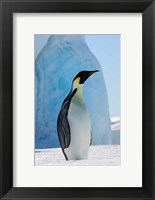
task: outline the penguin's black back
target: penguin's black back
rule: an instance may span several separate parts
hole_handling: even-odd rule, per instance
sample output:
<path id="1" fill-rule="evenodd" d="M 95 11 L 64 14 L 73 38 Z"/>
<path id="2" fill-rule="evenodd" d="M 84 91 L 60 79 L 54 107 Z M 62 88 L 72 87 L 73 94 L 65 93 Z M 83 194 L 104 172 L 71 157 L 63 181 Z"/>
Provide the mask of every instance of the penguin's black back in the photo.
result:
<path id="1" fill-rule="evenodd" d="M 70 91 L 69 95 L 67 96 L 63 102 L 62 107 L 61 105 L 61 109 L 58 116 L 57 124 L 57 128 L 58 134 L 60 145 L 62 149 L 68 148 L 70 144 L 70 139 L 71 141 L 70 136 L 71 138 L 70 133 L 70 128 L 67 117 L 68 115 L 68 111 L 72 97 L 74 96 L 77 90 L 77 88 L 72 91 Z"/>

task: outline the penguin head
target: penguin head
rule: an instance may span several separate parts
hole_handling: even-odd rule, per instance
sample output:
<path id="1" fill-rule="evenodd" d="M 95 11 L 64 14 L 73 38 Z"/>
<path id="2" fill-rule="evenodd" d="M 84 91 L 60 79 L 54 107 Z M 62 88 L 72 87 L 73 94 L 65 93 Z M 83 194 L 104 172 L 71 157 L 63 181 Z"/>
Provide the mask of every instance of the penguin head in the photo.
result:
<path id="1" fill-rule="evenodd" d="M 99 70 L 94 70 L 92 71 L 82 71 L 77 74 L 73 80 L 73 82 L 76 82 L 78 84 L 84 84 L 84 83 L 90 76 L 96 72 L 99 72 Z"/>

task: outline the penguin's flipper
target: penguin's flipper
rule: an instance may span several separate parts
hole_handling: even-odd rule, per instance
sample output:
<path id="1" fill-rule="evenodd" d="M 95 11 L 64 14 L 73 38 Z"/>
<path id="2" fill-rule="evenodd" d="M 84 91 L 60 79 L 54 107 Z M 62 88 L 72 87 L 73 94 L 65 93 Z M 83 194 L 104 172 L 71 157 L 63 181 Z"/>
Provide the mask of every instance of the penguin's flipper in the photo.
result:
<path id="1" fill-rule="evenodd" d="M 65 99 L 63 103 L 58 117 L 57 124 L 58 135 L 60 143 L 61 148 L 64 149 L 69 147 L 70 143 L 70 128 L 68 122 L 67 115 L 68 117 L 68 111 L 70 104 L 70 102 L 75 93 L 76 93 L 77 89 L 74 89 L 76 90 L 70 92 L 69 94 Z"/>

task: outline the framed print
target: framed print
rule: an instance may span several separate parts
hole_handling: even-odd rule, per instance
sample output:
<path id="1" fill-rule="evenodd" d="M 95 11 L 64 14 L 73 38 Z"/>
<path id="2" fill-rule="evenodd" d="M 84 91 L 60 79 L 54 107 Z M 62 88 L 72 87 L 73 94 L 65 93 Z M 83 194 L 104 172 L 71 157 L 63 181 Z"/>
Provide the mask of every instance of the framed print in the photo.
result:
<path id="1" fill-rule="evenodd" d="M 154 1 L 141 0 L 133 1 L 86 1 L 82 2 L 78 1 L 72 2 L 62 1 L 56 2 L 52 0 L 45 1 L 39 0 L 30 1 L 24 0 L 10 1 L 0 1 L 1 13 L 0 22 L 1 30 L 0 34 L 1 78 L 0 86 L 1 96 L 1 121 L 1 188 L 0 193 L 2 199 L 52 199 L 56 198 L 63 199 L 67 198 L 78 199 L 90 198 L 95 199 L 99 198 L 108 199 L 154 199 L 154 152 L 154 81 L 154 12 L 155 6 Z"/>
<path id="2" fill-rule="evenodd" d="M 14 37 L 18 35 L 14 49 L 14 78 L 16 82 L 14 89 L 14 101 L 19 104 L 13 108 L 16 114 L 14 117 L 14 138 L 21 138 L 18 140 L 14 139 L 14 169 L 19 169 L 14 174 L 14 185 L 17 187 L 21 186 L 25 187 L 29 186 L 34 187 L 38 186 L 49 187 L 115 187 L 119 187 L 142 187 L 142 144 L 141 117 L 142 107 L 141 103 L 142 95 L 142 31 L 142 18 L 141 14 L 118 14 L 108 15 L 110 14 L 94 14 L 90 16 L 83 14 L 68 14 L 59 15 L 55 14 L 41 15 L 14 14 Z M 91 75 L 81 82 L 83 73 L 93 73 Z M 136 133 L 130 130 L 131 124 L 136 122 Z M 29 169 L 29 176 L 25 176 L 23 172 L 26 165 Z M 40 26 L 40 20 L 43 20 L 42 24 L 53 24 L 53 26 Z M 80 24 L 83 34 L 79 33 L 77 24 Z M 83 175 L 87 178 L 81 182 L 79 174 Z M 33 125 L 23 127 L 24 121 Z M 133 40 L 135 45 L 134 51 L 130 46 Z M 132 116 L 131 108 L 138 111 Z M 110 25 L 114 23 L 117 24 L 117 30 Z M 92 21 L 97 21 L 96 25 L 91 26 Z M 44 46 L 38 49 L 38 42 Z M 27 106 L 22 105 L 27 98 Z M 29 58 L 23 62 L 26 54 Z M 101 23 L 104 24 L 103 28 L 99 27 Z M 130 168 L 132 175 L 127 173 Z M 130 141 L 132 141 L 132 150 L 130 147 Z M 136 100 L 132 98 L 138 94 Z M 33 177 L 30 184 L 29 177 Z M 127 77 L 132 77 L 132 84 L 129 78 Z M 131 85 L 136 82 L 136 87 Z M 34 154 L 34 142 L 35 144 L 35 157 Z M 72 134 L 76 132 L 76 138 Z M 30 145 L 27 150 L 27 143 Z M 66 27 L 64 32 L 64 22 Z M 137 66 L 135 71 L 135 61 Z M 20 67 L 24 65 L 24 70 Z M 127 20 L 123 22 L 124 17 Z M 124 25 L 128 22 L 128 26 Z M 66 176 L 69 172 L 70 176 Z M 122 123 L 120 123 L 120 116 Z M 120 100 L 121 104 L 119 109 Z"/>

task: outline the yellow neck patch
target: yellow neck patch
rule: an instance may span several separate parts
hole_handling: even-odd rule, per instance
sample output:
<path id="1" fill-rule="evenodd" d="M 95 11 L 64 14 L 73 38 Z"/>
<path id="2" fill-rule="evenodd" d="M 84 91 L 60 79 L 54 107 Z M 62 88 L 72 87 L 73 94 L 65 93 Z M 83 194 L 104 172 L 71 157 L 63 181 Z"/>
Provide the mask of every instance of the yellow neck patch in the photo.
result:
<path id="1" fill-rule="evenodd" d="M 80 82 L 81 78 L 79 77 L 78 77 L 74 80 L 73 85 L 72 87 L 74 88 L 72 89 L 79 88 L 80 84 L 81 86 Z"/>
<path id="2" fill-rule="evenodd" d="M 79 77 L 77 77 L 75 81 L 78 83 L 80 83 L 81 78 Z"/>

